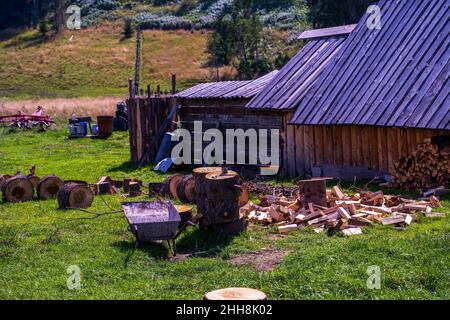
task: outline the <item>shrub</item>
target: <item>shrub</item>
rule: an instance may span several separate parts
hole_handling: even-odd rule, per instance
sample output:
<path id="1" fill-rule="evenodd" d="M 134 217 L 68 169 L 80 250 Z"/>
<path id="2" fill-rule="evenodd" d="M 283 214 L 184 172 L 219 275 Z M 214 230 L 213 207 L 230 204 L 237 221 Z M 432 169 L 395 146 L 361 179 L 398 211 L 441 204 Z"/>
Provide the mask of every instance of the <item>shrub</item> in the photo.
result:
<path id="1" fill-rule="evenodd" d="M 39 31 L 41 34 L 41 35 L 45 37 L 47 34 L 49 30 L 47 22 L 45 20 L 41 20 L 40 24 L 39 25 Z"/>
<path id="2" fill-rule="evenodd" d="M 134 32 L 132 24 L 132 19 L 130 18 L 126 18 L 124 22 L 124 27 L 123 34 L 125 38 L 130 38 L 132 37 Z"/>

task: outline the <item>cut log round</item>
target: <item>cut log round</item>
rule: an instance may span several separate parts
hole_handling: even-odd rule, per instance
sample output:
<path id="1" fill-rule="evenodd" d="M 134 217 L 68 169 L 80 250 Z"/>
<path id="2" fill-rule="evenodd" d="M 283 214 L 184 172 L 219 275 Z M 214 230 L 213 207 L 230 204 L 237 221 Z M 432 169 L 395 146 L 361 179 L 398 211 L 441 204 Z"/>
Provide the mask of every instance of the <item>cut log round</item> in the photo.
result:
<path id="1" fill-rule="evenodd" d="M 239 201 L 238 199 L 239 205 L 239 207 L 242 207 L 246 205 L 250 200 L 250 194 L 247 188 L 241 186 L 240 188 Z"/>
<path id="2" fill-rule="evenodd" d="M 66 183 L 63 187 L 58 194 L 58 200 L 59 208 L 63 209 L 78 208 L 82 209 L 89 208 L 92 204 L 94 198 L 94 194 L 92 190 L 87 186 L 82 184 L 74 183 Z"/>
<path id="3" fill-rule="evenodd" d="M 177 193 L 177 187 L 180 182 L 183 178 L 183 175 L 177 174 L 173 176 L 172 177 L 170 181 L 169 186 L 170 193 L 173 198 L 178 200 L 179 199 Z"/>
<path id="4" fill-rule="evenodd" d="M 208 226 L 216 224 L 221 224 L 234 222 L 239 219 L 239 207 L 237 199 L 235 200 L 224 200 L 222 201 L 205 199 L 205 212 L 203 216 L 203 225 Z"/>
<path id="5" fill-rule="evenodd" d="M 197 168 L 193 170 L 193 174 L 195 182 L 196 199 L 197 209 L 198 214 L 202 216 L 205 212 L 206 189 L 206 176 L 211 173 L 217 172 L 221 172 L 223 168 L 217 167 L 200 167 L 202 168 Z"/>
<path id="6" fill-rule="evenodd" d="M 208 200 L 213 200 L 238 199 L 241 191 L 239 187 L 235 187 L 241 183 L 241 179 L 237 173 L 232 171 L 229 171 L 225 173 L 219 172 L 211 173 L 206 176 L 206 194 Z"/>
<path id="7" fill-rule="evenodd" d="M 178 183 L 182 178 L 183 176 L 179 174 L 177 174 L 167 177 L 163 183 L 160 191 L 163 196 L 173 196 L 174 193 L 176 197 L 176 188 Z"/>
<path id="8" fill-rule="evenodd" d="M 31 175 L 31 174 L 27 176 L 27 179 L 32 183 L 33 187 L 33 189 L 37 190 L 38 184 L 39 184 L 40 178 L 34 175 Z"/>
<path id="9" fill-rule="evenodd" d="M 227 289 L 222 289 L 210 292 L 204 295 L 204 300 L 212 301 L 217 300 L 251 300 L 256 301 L 267 300 L 267 295 L 262 292 L 258 290 L 249 288 L 225 288 Z"/>
<path id="10" fill-rule="evenodd" d="M 176 192 L 178 199 L 184 202 L 194 202 L 196 198 L 195 189 L 195 181 L 193 175 L 185 175 L 179 182 L 176 189 Z"/>
<path id="11" fill-rule="evenodd" d="M 40 199 L 44 200 L 55 199 L 57 196 L 59 192 L 63 187 L 64 184 L 62 180 L 58 177 L 54 175 L 49 175 L 40 180 L 37 187 L 37 194 Z"/>
<path id="12" fill-rule="evenodd" d="M 24 176 L 16 176 L 11 178 L 4 182 L 2 186 L 3 200 L 9 202 L 21 202 L 28 201 L 32 200 L 33 196 L 33 186 L 31 182 Z"/>
<path id="13" fill-rule="evenodd" d="M 1 189 L 3 185 L 6 181 L 12 177 L 11 175 L 4 174 L 0 174 L 0 189 Z"/>
<path id="14" fill-rule="evenodd" d="M 205 191 L 204 186 L 206 178 L 207 175 L 211 173 L 220 172 L 222 171 L 222 168 L 218 167 L 200 167 L 202 168 L 197 168 L 193 170 L 193 175 L 196 183 L 195 188 L 196 186 L 196 193 L 201 194 Z"/>
<path id="15" fill-rule="evenodd" d="M 175 208 L 180 215 L 181 219 L 181 221 L 179 225 L 179 228 L 183 227 L 188 221 L 192 220 L 193 216 L 193 215 L 192 211 L 193 207 L 189 205 L 174 205 Z"/>
<path id="16" fill-rule="evenodd" d="M 236 236 L 246 231 L 247 230 L 248 222 L 247 220 L 242 218 L 235 221 L 229 223 L 217 224 L 212 225 L 208 227 L 208 229 L 219 235 L 223 237 L 231 237 Z"/>

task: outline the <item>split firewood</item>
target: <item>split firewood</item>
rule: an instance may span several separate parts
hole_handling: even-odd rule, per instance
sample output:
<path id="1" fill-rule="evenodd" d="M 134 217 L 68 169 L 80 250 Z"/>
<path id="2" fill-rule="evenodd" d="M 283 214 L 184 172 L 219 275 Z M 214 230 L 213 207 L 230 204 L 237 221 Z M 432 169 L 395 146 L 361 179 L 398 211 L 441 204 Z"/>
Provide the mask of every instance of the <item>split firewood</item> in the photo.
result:
<path id="1" fill-rule="evenodd" d="M 426 139 L 418 145 L 411 155 L 400 158 L 394 166 L 393 178 L 391 182 L 391 187 L 396 188 L 402 188 L 408 190 L 419 190 L 423 189 L 430 190 L 425 193 L 428 195 L 435 195 L 442 186 L 450 185 L 450 155 L 444 149 L 440 149 L 440 146 L 432 143 L 432 139 Z"/>
<path id="2" fill-rule="evenodd" d="M 375 224 L 392 225 L 403 228 L 419 220 L 420 213 L 430 217 L 439 217 L 444 215 L 439 213 L 432 213 L 432 208 L 436 208 L 441 205 L 438 197 L 434 196 L 418 200 L 395 196 L 385 196 L 382 191 L 370 192 L 362 190 L 357 194 L 350 197 L 337 186 L 327 193 L 327 207 L 310 202 L 304 204 L 299 200 L 301 196 L 297 199 L 291 197 L 271 195 L 260 196 L 261 205 L 247 204 L 240 209 L 241 216 L 255 223 L 265 225 L 274 224 L 278 227 L 283 227 L 280 232 L 287 232 L 309 226 L 313 227 L 318 233 L 326 230 L 328 234 L 349 230 L 341 233 L 350 235 L 360 233 L 362 227 L 371 226 Z"/>
<path id="3" fill-rule="evenodd" d="M 339 187 L 340 186 L 334 186 L 332 189 L 332 191 L 333 195 L 337 197 L 339 200 L 343 200 L 345 197 L 344 193 L 342 191 Z"/>
<path id="4" fill-rule="evenodd" d="M 397 215 L 395 216 L 382 219 L 382 224 L 385 225 L 389 225 L 401 223 L 405 222 L 405 217 L 401 215 Z"/>
<path id="5" fill-rule="evenodd" d="M 350 229 L 345 229 L 341 231 L 343 235 L 348 236 L 356 235 L 358 234 L 362 234 L 362 229 L 360 228 L 348 228 Z"/>
<path id="6" fill-rule="evenodd" d="M 278 232 L 283 233 L 287 233 L 293 231 L 299 230 L 299 226 L 298 228 L 297 224 L 290 224 L 292 225 L 280 226 L 278 228 Z"/>

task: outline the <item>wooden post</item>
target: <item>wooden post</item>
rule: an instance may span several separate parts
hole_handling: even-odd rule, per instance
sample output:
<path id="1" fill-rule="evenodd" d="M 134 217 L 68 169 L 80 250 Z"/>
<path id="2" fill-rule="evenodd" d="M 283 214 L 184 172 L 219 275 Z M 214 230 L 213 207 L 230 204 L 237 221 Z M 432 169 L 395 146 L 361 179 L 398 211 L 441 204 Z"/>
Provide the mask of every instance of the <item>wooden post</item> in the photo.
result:
<path id="1" fill-rule="evenodd" d="M 129 79 L 129 98 L 130 100 L 134 99 L 135 96 L 133 86 L 133 80 L 131 79 Z"/>
<path id="2" fill-rule="evenodd" d="M 147 94 L 148 98 L 150 98 L 152 93 L 151 90 L 151 86 L 149 85 L 147 85 Z"/>
<path id="3" fill-rule="evenodd" d="M 172 95 L 176 94 L 176 74 L 173 74 L 172 77 Z"/>
<path id="4" fill-rule="evenodd" d="M 135 95 L 138 95 L 139 93 L 140 72 L 140 58 L 141 38 L 141 33 L 140 26 L 138 26 L 137 31 L 137 36 L 136 55 L 135 74 Z"/>

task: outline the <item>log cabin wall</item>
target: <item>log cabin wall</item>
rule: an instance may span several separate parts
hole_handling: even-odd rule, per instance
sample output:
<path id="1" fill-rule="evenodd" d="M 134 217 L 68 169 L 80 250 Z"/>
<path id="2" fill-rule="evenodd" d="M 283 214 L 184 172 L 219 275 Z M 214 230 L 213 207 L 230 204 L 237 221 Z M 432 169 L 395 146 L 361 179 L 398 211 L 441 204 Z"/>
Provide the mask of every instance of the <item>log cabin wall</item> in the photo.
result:
<path id="1" fill-rule="evenodd" d="M 359 178 L 370 178 L 371 175 L 376 176 L 393 172 L 394 165 L 402 156 L 410 156 L 418 144 L 422 143 L 424 139 L 436 136 L 450 135 L 450 131 L 400 128 L 363 126 L 304 126 L 286 125 L 286 129 L 283 135 L 287 145 L 284 155 L 284 162 L 286 166 L 283 172 L 292 177 L 300 177 L 308 175 L 318 176 L 317 172 L 312 172 L 318 169 L 322 171 L 323 176 L 331 175 L 336 178 L 350 178 L 355 175 Z M 284 119 L 285 125 L 291 115 L 287 115 Z"/>
<path id="2" fill-rule="evenodd" d="M 183 128 L 193 132 L 194 128 L 194 121 L 202 121 L 203 134 L 207 129 L 219 129 L 223 134 L 225 138 L 226 129 L 242 129 L 245 131 L 249 129 L 254 129 L 258 131 L 260 129 L 278 129 L 280 133 L 284 131 L 283 115 L 278 112 L 270 112 L 254 111 L 244 108 L 249 99 L 200 99 L 196 100 L 188 99 L 190 100 L 180 101 L 179 119 Z M 246 152 L 248 156 L 250 146 L 246 145 Z M 204 145 L 205 147 L 210 142 L 205 142 Z M 224 156 L 226 160 L 226 154 L 224 149 Z"/>

